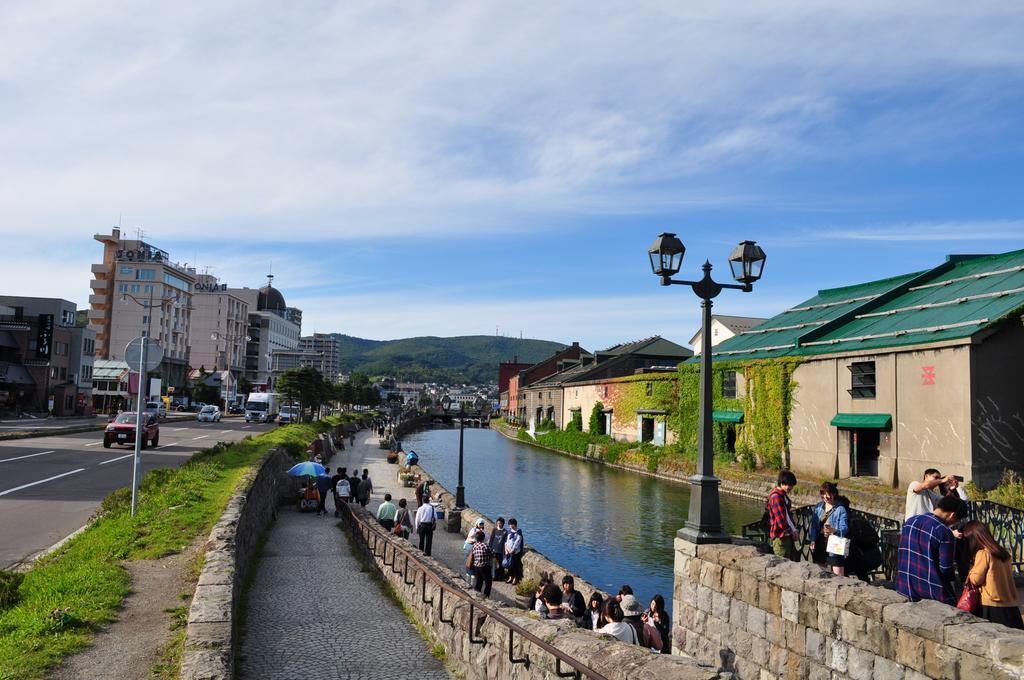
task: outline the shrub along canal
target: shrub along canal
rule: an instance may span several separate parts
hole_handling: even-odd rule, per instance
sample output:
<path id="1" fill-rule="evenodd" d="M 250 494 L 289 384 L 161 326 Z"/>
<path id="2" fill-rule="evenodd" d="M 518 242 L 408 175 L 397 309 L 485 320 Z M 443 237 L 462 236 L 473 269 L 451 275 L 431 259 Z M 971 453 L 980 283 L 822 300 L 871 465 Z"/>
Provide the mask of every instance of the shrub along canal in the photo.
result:
<path id="1" fill-rule="evenodd" d="M 499 516 L 517 518 L 527 543 L 551 559 L 614 595 L 622 584 L 630 584 L 645 607 L 657 592 L 671 604 L 673 583 L 673 541 L 677 530 L 685 524 L 690 496 L 690 485 L 667 481 L 572 458 L 508 439 L 491 429 L 465 429 L 464 478 L 467 504 L 493 519 Z M 455 492 L 458 472 L 458 429 L 436 429 L 410 434 L 403 441 L 403 449 L 417 451 L 422 466 L 445 487 Z M 738 535 L 742 525 L 760 519 L 764 506 L 759 502 L 721 494 L 724 531 Z"/>

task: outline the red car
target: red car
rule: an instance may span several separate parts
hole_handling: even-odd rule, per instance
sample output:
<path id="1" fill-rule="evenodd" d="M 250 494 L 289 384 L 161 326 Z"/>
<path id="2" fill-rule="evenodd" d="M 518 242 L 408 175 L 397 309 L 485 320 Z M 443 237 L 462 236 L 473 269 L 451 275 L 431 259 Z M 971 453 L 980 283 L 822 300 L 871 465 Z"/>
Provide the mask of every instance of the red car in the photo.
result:
<path id="1" fill-rule="evenodd" d="M 107 449 L 113 444 L 135 444 L 135 434 L 136 412 L 121 412 L 107 426 L 104 434 L 103 445 Z M 159 424 L 158 419 L 155 415 L 143 414 L 143 437 L 139 448 L 145 449 L 148 443 L 155 447 L 159 445 Z"/>

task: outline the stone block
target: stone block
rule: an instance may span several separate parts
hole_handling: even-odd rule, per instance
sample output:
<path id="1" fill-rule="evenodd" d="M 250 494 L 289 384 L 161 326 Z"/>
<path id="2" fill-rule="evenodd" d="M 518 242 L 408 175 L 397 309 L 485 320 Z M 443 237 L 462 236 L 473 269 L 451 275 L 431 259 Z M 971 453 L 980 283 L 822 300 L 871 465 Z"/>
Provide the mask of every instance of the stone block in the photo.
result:
<path id="1" fill-rule="evenodd" d="M 785 674 L 788 668 L 790 653 L 785 648 L 770 646 L 769 670 L 777 676 L 781 676 Z"/>
<path id="2" fill-rule="evenodd" d="M 741 627 L 743 623 L 747 620 L 747 609 L 750 606 L 740 600 L 732 599 L 730 602 L 730 610 L 729 621 L 733 623 L 734 627 Z"/>
<path id="3" fill-rule="evenodd" d="M 764 639 L 753 636 L 751 638 L 751 660 L 761 667 L 768 667 L 770 661 L 771 645 Z"/>
<path id="4" fill-rule="evenodd" d="M 798 620 L 799 623 L 810 628 L 815 628 L 818 624 L 818 603 L 813 597 L 801 596 L 799 601 Z"/>
<path id="5" fill-rule="evenodd" d="M 233 585 L 214 584 L 197 586 L 189 612 L 187 622 L 192 623 L 231 622 L 233 607 Z"/>
<path id="6" fill-rule="evenodd" d="M 787 680 L 804 680 L 807 676 L 810 663 L 803 657 L 794 653 L 789 653 L 787 664 L 784 676 Z"/>
<path id="7" fill-rule="evenodd" d="M 729 622 L 730 605 L 731 601 L 729 597 L 719 592 L 712 593 L 712 615 L 716 618 L 724 622 Z"/>
<path id="8" fill-rule="evenodd" d="M 819 601 L 817 605 L 817 626 L 820 632 L 828 636 L 837 636 L 839 626 L 838 624 L 840 611 L 834 606 L 824 601 Z"/>
<path id="9" fill-rule="evenodd" d="M 800 656 L 804 656 L 806 647 L 806 628 L 796 623 L 788 621 L 783 621 L 785 645 L 789 650 Z"/>
<path id="10" fill-rule="evenodd" d="M 220 649 L 230 649 L 232 641 L 232 623 L 228 621 L 220 621 L 205 623 L 191 623 L 187 625 L 185 645 L 187 649 L 205 649 L 209 650 Z"/>
<path id="11" fill-rule="evenodd" d="M 760 669 L 758 676 L 758 680 L 777 680 L 777 676 L 766 669 Z"/>
<path id="12" fill-rule="evenodd" d="M 836 672 L 847 674 L 849 653 L 849 645 L 841 641 L 827 638 L 828 643 L 826 649 L 826 664 Z"/>
<path id="13" fill-rule="evenodd" d="M 727 568 L 723 568 L 722 577 L 721 592 L 727 596 L 732 597 L 739 587 L 740 577 L 738 570 Z"/>
<path id="14" fill-rule="evenodd" d="M 779 586 L 766 582 L 762 582 L 759 586 L 759 607 L 772 615 L 781 616 L 781 596 L 782 590 Z"/>
<path id="15" fill-rule="evenodd" d="M 736 567 L 752 557 L 758 554 L 756 549 L 748 546 L 733 546 L 722 549 L 718 554 L 718 562 L 721 566 L 731 569 Z"/>
<path id="16" fill-rule="evenodd" d="M 713 591 L 709 588 L 704 586 L 697 586 L 697 596 L 696 600 L 698 609 L 703 612 L 708 613 L 712 612 L 712 595 Z"/>
<path id="17" fill-rule="evenodd" d="M 809 662 L 808 667 L 807 680 L 831 680 L 832 676 L 832 672 L 831 669 L 813 662 Z"/>
<path id="18" fill-rule="evenodd" d="M 918 636 L 908 630 L 898 629 L 897 634 L 896 655 L 895 661 L 911 670 L 923 672 L 924 666 L 924 647 L 925 639 Z"/>
<path id="19" fill-rule="evenodd" d="M 897 632 L 891 625 L 883 624 L 869 618 L 865 617 L 864 621 L 865 625 L 864 644 L 856 643 L 859 647 L 873 651 L 875 654 L 889 658 L 894 657 Z"/>
<path id="20" fill-rule="evenodd" d="M 754 607 L 748 607 L 747 614 L 747 621 L 746 625 L 747 629 L 751 634 L 761 638 L 766 638 L 766 629 L 765 631 L 767 617 L 766 613 L 758 608 Z"/>
<path id="21" fill-rule="evenodd" d="M 772 645 L 785 647 L 785 630 L 783 625 L 783 621 L 779 616 L 766 615 L 765 626 L 765 637 Z"/>
<path id="22" fill-rule="evenodd" d="M 700 584 L 705 587 L 715 590 L 719 590 L 721 585 L 721 577 L 722 569 L 719 565 L 707 562 L 705 562 L 701 565 L 700 574 Z"/>
<path id="23" fill-rule="evenodd" d="M 806 627 L 805 653 L 808 658 L 819 663 L 825 663 L 826 658 L 825 645 L 825 637 L 812 627 Z"/>
<path id="24" fill-rule="evenodd" d="M 976 655 L 987 657 L 990 644 L 1004 629 L 996 624 L 985 622 L 975 618 L 972 622 L 967 622 L 945 627 L 944 632 L 944 641 L 946 645 Z"/>
<path id="25" fill-rule="evenodd" d="M 991 658 L 998 663 L 1018 667 L 1024 675 L 1024 632 L 1003 628 L 1000 634 L 991 640 L 990 651 Z"/>
<path id="26" fill-rule="evenodd" d="M 876 654 L 873 665 L 873 676 L 874 680 L 903 680 L 905 673 L 904 667 L 887 658 Z"/>
<path id="27" fill-rule="evenodd" d="M 747 574 L 743 574 L 741 577 L 739 595 L 740 599 L 747 604 L 755 607 L 758 606 L 759 580 Z"/>
<path id="28" fill-rule="evenodd" d="M 766 571 L 769 568 L 789 561 L 773 555 L 763 555 L 754 553 L 748 558 L 738 563 L 739 568 L 744 574 L 744 579 L 754 577 L 759 581 L 764 579 Z"/>
<path id="29" fill-rule="evenodd" d="M 782 588 L 800 593 L 804 593 L 804 584 L 809 580 L 822 578 L 822 569 L 816 565 L 804 562 L 796 563 L 784 561 L 766 569 L 765 577 L 769 582 Z"/>
<path id="30" fill-rule="evenodd" d="M 885 607 L 883 611 L 883 622 L 892 624 L 901 630 L 908 630 L 920 637 L 941 643 L 944 639 L 946 626 L 976 620 L 970 614 L 936 601 L 930 600 L 911 603 L 893 604 Z"/>
<path id="31" fill-rule="evenodd" d="M 751 660 L 741 658 L 737 658 L 735 665 L 736 677 L 746 680 L 760 677 L 760 671 L 763 669 Z"/>
<path id="32" fill-rule="evenodd" d="M 797 591 L 786 589 L 782 589 L 780 595 L 780 613 L 783 619 L 794 623 L 798 622 L 799 606 L 800 595 Z"/>
<path id="33" fill-rule="evenodd" d="M 836 595 L 836 601 L 837 606 L 863 616 L 880 621 L 883 620 L 883 611 L 886 606 L 908 602 L 905 597 L 894 591 L 865 584 L 857 585 L 859 582 L 844 579 Z"/>
<path id="34" fill-rule="evenodd" d="M 874 676 L 874 660 L 875 656 L 872 652 L 861 650 L 852 646 L 848 646 L 847 673 L 852 680 L 871 680 Z"/>
<path id="35" fill-rule="evenodd" d="M 732 643 L 732 648 L 737 657 L 748 659 L 752 658 L 752 645 L 753 637 L 745 630 L 735 627 L 730 627 L 730 636 Z"/>

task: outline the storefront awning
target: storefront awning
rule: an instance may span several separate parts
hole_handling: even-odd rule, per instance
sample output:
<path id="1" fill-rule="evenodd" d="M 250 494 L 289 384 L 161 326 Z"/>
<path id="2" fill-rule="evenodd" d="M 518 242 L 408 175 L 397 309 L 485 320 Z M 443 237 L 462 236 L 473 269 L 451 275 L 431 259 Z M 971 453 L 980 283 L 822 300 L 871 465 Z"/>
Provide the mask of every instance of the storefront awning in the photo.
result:
<path id="1" fill-rule="evenodd" d="M 742 423 L 744 419 L 744 411 L 720 410 L 715 410 L 712 415 L 712 419 L 717 422 L 736 423 Z"/>
<path id="2" fill-rule="evenodd" d="M 831 425 L 838 428 L 851 429 L 873 429 L 886 430 L 891 429 L 892 422 L 892 418 L 890 414 L 865 414 L 837 413 L 831 422 Z"/>
<path id="3" fill-rule="evenodd" d="M 0 366 L 0 383 L 28 385 L 33 385 L 36 383 L 25 368 L 20 365 L 13 364 L 5 366 Z"/>

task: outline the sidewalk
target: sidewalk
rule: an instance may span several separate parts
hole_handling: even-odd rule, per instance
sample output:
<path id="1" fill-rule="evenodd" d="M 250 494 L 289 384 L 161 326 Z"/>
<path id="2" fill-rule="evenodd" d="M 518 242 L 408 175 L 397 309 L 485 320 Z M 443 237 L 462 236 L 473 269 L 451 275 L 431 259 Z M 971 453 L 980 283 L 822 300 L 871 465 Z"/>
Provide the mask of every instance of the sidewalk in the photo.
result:
<path id="1" fill-rule="evenodd" d="M 408 619 L 355 557 L 346 536 L 337 526 L 338 520 L 283 508 L 271 528 L 246 599 L 245 624 L 240 633 L 240 656 L 237 668 L 239 678 L 322 680 L 339 679 L 449 680 L 451 676 L 441 661 L 432 656 L 426 643 Z"/>
<path id="2" fill-rule="evenodd" d="M 369 469 L 369 476 L 373 480 L 374 490 L 367 509 L 376 514 L 377 507 L 383 502 L 385 493 L 391 493 L 395 505 L 401 497 L 407 500 L 410 511 L 415 512 L 416 506 L 414 489 L 400 485 L 398 478 L 398 465 L 387 463 L 385 450 L 379 449 L 378 438 L 367 430 L 358 433 L 356 446 L 340 452 L 328 463 L 333 472 L 338 467 L 348 467 L 350 475 L 353 467 Z M 433 536 L 432 556 L 460 575 L 465 573 L 465 557 L 462 550 L 468 527 L 464 524 L 460 534 L 448 533 L 440 522 Z M 514 587 L 502 581 L 495 581 L 492 586 L 491 599 L 513 607 L 517 607 Z M 417 545 L 417 536 L 414 532 L 411 536 L 412 545 Z"/>

